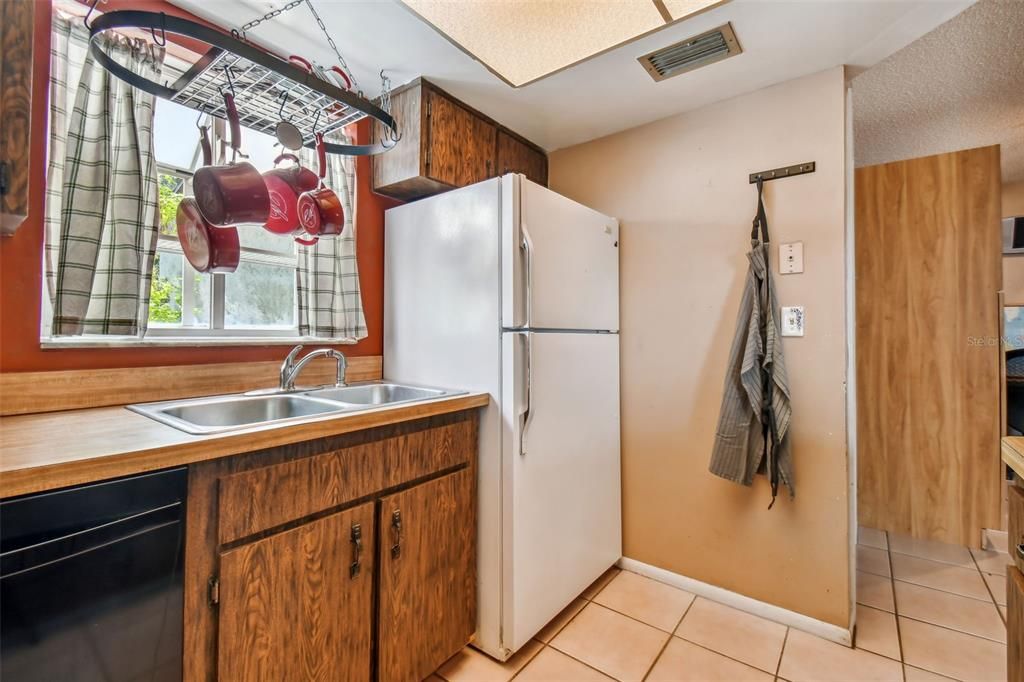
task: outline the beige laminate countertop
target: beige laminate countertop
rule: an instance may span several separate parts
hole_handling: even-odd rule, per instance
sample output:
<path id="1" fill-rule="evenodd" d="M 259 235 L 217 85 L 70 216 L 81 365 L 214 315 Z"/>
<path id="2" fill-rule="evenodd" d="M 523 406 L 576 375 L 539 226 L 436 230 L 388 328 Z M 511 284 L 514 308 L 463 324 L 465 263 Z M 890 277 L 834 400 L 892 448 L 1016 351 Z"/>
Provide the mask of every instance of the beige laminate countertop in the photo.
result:
<path id="1" fill-rule="evenodd" d="M 191 435 L 121 407 L 110 407 L 5 417 L 0 418 L 0 498 L 47 490 L 192 463 L 310 440 L 328 437 L 487 405 L 490 397 L 485 393 L 471 393 L 438 399 L 330 416 L 312 417 L 308 421 L 274 426 L 270 425 L 211 435 Z"/>
<path id="2" fill-rule="evenodd" d="M 1003 461 L 1014 470 L 1019 478 L 1024 480 L 1024 437 L 1020 436 L 1003 437 L 1001 448 Z"/>

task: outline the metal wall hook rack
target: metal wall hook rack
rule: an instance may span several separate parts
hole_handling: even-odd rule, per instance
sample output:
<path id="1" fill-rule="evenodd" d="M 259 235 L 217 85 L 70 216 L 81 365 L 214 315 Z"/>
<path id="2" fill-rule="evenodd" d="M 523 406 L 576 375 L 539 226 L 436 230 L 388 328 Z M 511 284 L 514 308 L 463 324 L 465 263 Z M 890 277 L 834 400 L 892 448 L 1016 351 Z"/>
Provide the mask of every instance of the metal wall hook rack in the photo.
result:
<path id="1" fill-rule="evenodd" d="M 397 124 L 388 112 L 358 94 L 345 90 L 228 34 L 180 17 L 149 11 L 118 10 L 95 17 L 90 26 L 90 51 L 104 68 L 134 87 L 209 115 L 226 119 L 226 112 L 221 93 L 225 88 L 234 93 L 241 124 L 247 128 L 273 136 L 280 118 L 281 98 L 286 94 L 297 112 L 292 123 L 304 133 L 303 145 L 311 148 L 315 145 L 314 132 L 327 134 L 369 116 L 381 124 L 389 137 L 398 137 Z M 104 52 L 103 41 L 96 39 L 102 32 L 120 28 L 147 30 L 188 37 L 212 46 L 174 84 L 164 85 L 139 75 L 114 60 Z M 381 153 L 394 146 L 379 143 L 366 145 L 325 144 L 326 151 L 335 154 L 358 156 Z"/>
<path id="2" fill-rule="evenodd" d="M 759 179 L 764 182 L 772 180 L 795 176 L 815 172 L 816 168 L 816 162 L 810 162 L 753 173 L 749 174 L 749 184 L 755 184 Z"/>

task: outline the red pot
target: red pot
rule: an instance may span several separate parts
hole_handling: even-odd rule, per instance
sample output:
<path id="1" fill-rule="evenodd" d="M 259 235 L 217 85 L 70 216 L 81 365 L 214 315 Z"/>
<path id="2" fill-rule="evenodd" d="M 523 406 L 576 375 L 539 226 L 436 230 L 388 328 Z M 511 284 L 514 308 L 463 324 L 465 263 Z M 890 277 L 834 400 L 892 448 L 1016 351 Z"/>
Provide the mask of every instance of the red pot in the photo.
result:
<path id="1" fill-rule="evenodd" d="M 202 273 L 213 272 L 234 272 L 239 264 L 240 252 L 239 236 L 236 227 L 216 227 L 209 224 L 204 218 L 194 198 L 186 197 L 179 204 L 176 217 L 177 234 L 186 258 L 195 270 Z"/>
<path id="2" fill-rule="evenodd" d="M 262 175 L 248 161 L 219 166 L 205 166 L 197 170 L 193 177 L 193 186 L 197 205 L 205 218 L 211 225 L 224 226 L 245 223 L 266 223 L 270 209 L 270 199 Z M 224 99 L 232 136 L 231 145 L 236 157 L 240 144 L 240 127 L 233 97 L 230 93 L 224 93 Z"/>
<path id="3" fill-rule="evenodd" d="M 344 227 L 344 210 L 340 199 L 332 189 L 325 187 L 312 191 L 305 192 L 299 197 L 297 202 L 299 222 L 304 231 L 310 235 L 318 237 L 340 235 Z"/>
<path id="4" fill-rule="evenodd" d="M 275 168 L 262 174 L 269 198 L 269 212 L 264 228 L 275 234 L 294 234 L 302 230 L 298 217 L 297 202 L 299 195 L 306 191 L 316 189 L 320 181 L 314 172 L 301 166 L 297 157 L 287 153 L 275 158 L 275 165 L 284 160 L 291 160 L 295 165 L 284 168 Z"/>
<path id="5" fill-rule="evenodd" d="M 344 213 L 340 198 L 322 182 L 326 174 L 326 150 L 322 133 L 316 133 L 316 147 L 318 154 L 320 188 L 303 192 L 298 198 L 297 204 L 299 224 L 306 234 L 314 238 L 322 236 L 335 236 L 342 233 L 344 225 Z"/>

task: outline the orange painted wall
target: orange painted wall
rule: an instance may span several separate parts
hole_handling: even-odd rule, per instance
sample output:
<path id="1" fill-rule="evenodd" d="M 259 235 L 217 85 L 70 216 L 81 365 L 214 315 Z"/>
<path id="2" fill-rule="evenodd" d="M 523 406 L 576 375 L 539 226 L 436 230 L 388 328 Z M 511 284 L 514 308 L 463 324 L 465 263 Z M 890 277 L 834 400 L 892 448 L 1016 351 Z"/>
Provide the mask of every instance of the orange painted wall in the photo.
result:
<path id="1" fill-rule="evenodd" d="M 14 235 L 0 239 L 0 372 L 84 369 L 277 360 L 283 357 L 285 349 L 279 346 L 76 349 L 40 349 L 39 339 L 42 281 L 43 213 L 45 183 L 50 33 L 49 28 L 49 1 L 37 3 L 34 39 L 30 181 L 30 215 Z M 346 354 L 355 356 L 378 355 L 382 354 L 383 282 L 383 211 L 399 203 L 372 193 L 369 185 L 371 174 L 369 158 L 359 158 L 357 162 L 356 222 L 358 238 L 357 255 L 365 314 L 369 336 L 355 345 L 339 346 Z M 131 3 L 134 9 L 155 9 L 180 14 L 185 13 L 160 0 Z M 356 138 L 361 142 L 369 137 L 369 121 L 356 124 Z"/>

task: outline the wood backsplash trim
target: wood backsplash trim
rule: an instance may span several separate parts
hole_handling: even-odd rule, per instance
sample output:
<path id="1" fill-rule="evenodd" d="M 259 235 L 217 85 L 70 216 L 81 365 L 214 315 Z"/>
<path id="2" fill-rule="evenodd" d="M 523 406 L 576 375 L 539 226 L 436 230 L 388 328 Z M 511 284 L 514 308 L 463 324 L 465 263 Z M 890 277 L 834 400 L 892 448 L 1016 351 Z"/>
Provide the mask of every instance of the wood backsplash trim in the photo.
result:
<path id="1" fill-rule="evenodd" d="M 238 392 L 276 386 L 278 382 L 280 361 L 254 362 L 108 369 L 5 373 L 0 374 L 0 415 L 5 416 L 108 406 Z M 349 357 L 346 378 L 348 382 L 379 380 L 382 376 L 382 356 L 377 356 Z M 335 376 L 334 360 L 325 359 L 311 362 L 299 377 L 300 385 L 315 385 L 333 383 Z"/>

